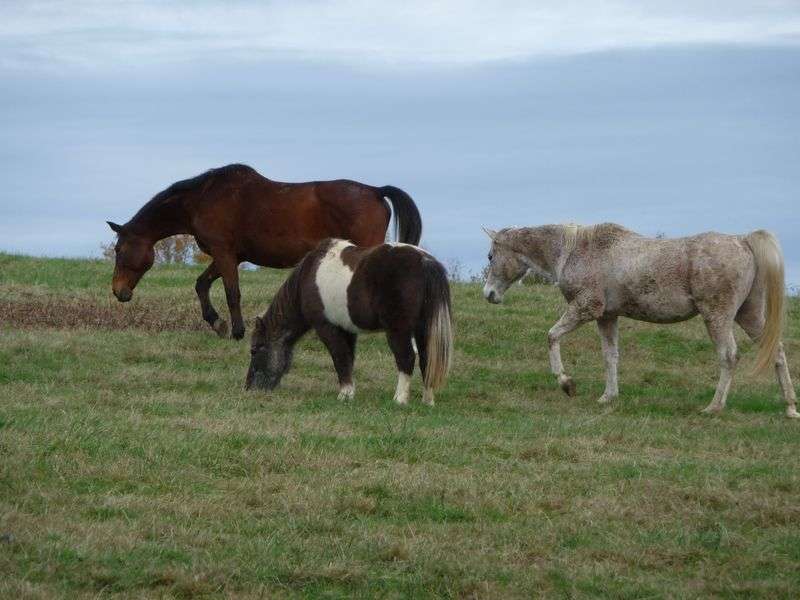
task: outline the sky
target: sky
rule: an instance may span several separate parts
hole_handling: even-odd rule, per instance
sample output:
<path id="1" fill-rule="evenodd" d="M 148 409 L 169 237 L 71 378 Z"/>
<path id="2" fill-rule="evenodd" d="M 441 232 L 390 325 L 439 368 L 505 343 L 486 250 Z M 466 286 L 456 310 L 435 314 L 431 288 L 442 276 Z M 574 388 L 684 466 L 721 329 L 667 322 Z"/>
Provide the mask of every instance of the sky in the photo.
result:
<path id="1" fill-rule="evenodd" d="M 644 234 L 678 236 L 709 230 L 737 233 L 765 227 L 780 236 L 787 262 L 787 284 L 800 283 L 800 2 L 727 0 L 539 2 L 359 2 L 353 1 L 237 2 L 107 2 L 79 0 L 71 2 L 5 2 L 0 27 L 0 250 L 52 256 L 92 256 L 113 237 L 104 220 L 125 221 L 153 195 L 175 181 L 230 162 L 248 163 L 269 178 L 285 181 L 349 178 L 375 185 L 397 185 L 412 195 L 423 213 L 423 244 L 448 265 L 460 264 L 462 271 L 480 271 L 489 245 L 480 228 L 564 222 L 617 222 Z"/>

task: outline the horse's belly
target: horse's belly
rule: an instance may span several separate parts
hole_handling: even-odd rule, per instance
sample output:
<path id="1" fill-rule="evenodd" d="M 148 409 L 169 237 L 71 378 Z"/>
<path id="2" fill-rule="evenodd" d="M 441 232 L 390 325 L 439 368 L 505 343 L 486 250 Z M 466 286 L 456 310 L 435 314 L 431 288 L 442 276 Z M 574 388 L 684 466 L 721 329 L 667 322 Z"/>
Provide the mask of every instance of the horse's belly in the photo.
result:
<path id="1" fill-rule="evenodd" d="M 646 307 L 641 310 L 628 312 L 622 315 L 633 319 L 653 323 L 667 324 L 685 321 L 697 315 L 697 310 L 692 310 L 681 312 L 660 312 Z"/>
<path id="2" fill-rule="evenodd" d="M 307 253 L 315 247 L 316 243 L 301 239 L 294 239 L 276 238 L 265 244 L 252 243 L 247 245 L 245 251 L 240 259 L 262 266 L 274 268 L 287 268 L 295 266 Z"/>
<path id="3" fill-rule="evenodd" d="M 607 311 L 617 315 L 653 323 L 674 323 L 684 321 L 691 318 L 698 313 L 692 298 L 682 293 L 670 293 L 666 290 L 659 293 L 650 294 L 636 298 L 627 298 L 614 305 L 607 307 Z"/>

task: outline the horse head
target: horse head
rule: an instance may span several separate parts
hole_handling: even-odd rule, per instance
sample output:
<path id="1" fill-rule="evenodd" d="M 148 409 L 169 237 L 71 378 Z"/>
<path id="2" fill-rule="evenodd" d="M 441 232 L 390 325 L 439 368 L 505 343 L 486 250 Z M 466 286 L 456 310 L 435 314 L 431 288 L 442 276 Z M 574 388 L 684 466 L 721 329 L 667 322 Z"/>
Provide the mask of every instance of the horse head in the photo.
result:
<path id="1" fill-rule="evenodd" d="M 491 303 L 498 304 L 502 302 L 504 294 L 511 284 L 523 277 L 529 269 L 529 265 L 524 261 L 522 256 L 500 240 L 497 232 L 483 228 L 488 237 L 493 241 L 488 256 L 487 277 L 483 292 L 486 299 Z"/>
<path id="2" fill-rule="evenodd" d="M 270 331 L 263 319 L 257 317 L 251 340 L 251 359 L 245 383 L 245 389 L 254 389 L 271 390 L 278 386 L 284 374 L 289 370 L 292 356 L 292 345 L 285 332 Z"/>
<path id="3" fill-rule="evenodd" d="M 152 241 L 129 230 L 124 226 L 108 221 L 108 225 L 117 235 L 117 241 L 115 247 L 115 267 L 112 282 L 112 290 L 116 298 L 121 302 L 127 302 L 132 298 L 133 290 L 141 278 L 151 267 L 154 261 L 154 250 Z"/>

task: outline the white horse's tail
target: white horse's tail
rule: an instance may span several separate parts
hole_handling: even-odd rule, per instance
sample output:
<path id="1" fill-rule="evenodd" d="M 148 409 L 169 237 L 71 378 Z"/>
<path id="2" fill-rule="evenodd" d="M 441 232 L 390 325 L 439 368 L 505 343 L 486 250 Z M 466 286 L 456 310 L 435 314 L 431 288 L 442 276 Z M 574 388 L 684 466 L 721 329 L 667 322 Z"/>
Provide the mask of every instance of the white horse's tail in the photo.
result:
<path id="1" fill-rule="evenodd" d="M 443 386 L 451 366 L 452 358 L 453 334 L 452 330 L 450 293 L 446 270 L 441 264 L 434 260 L 427 258 L 422 260 L 425 282 L 425 293 L 423 313 L 424 325 L 426 332 L 426 339 L 427 360 L 425 372 L 425 387 L 436 390 Z"/>
<path id="2" fill-rule="evenodd" d="M 764 230 L 757 230 L 750 233 L 746 238 L 755 258 L 756 270 L 756 284 L 760 281 L 765 287 L 765 323 L 763 331 L 758 341 L 759 349 L 755 368 L 756 372 L 763 372 L 774 365 L 776 355 L 782 336 L 784 321 L 785 288 L 784 273 L 784 260 L 778 240 L 772 233 Z"/>

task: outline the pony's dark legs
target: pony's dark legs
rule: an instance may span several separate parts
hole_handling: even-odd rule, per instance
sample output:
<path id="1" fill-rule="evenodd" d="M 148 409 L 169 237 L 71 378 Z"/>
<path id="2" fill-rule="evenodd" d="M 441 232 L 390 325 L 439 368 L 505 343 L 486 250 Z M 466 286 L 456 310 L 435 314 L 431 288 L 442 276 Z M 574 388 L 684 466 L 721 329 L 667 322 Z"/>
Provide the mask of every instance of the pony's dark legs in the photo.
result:
<path id="1" fill-rule="evenodd" d="M 416 343 L 417 350 L 419 357 L 419 365 L 424 387 L 423 396 L 423 401 L 425 404 L 434 405 L 434 394 L 433 390 L 424 385 L 425 381 L 428 356 L 428 339 L 426 329 L 427 324 L 422 323 L 417 328 L 414 334 L 414 339 Z"/>
<path id="2" fill-rule="evenodd" d="M 241 297 L 239 285 L 238 262 L 234 257 L 215 257 L 215 262 L 217 263 L 220 274 L 223 280 L 228 308 L 230 313 L 232 329 L 232 337 L 238 340 L 243 338 L 245 332 L 245 328 L 240 305 Z"/>
<path id="3" fill-rule="evenodd" d="M 427 337 L 424 325 L 422 327 L 418 327 L 414 334 L 414 339 L 419 357 L 421 374 L 424 382 L 427 363 Z"/>
<path id="4" fill-rule="evenodd" d="M 356 335 L 329 323 L 325 323 L 315 328 L 319 337 L 328 350 L 333 360 L 335 369 L 337 373 L 340 388 L 338 400 L 352 399 L 354 395 L 354 387 L 352 379 L 356 339 Z"/>
<path id="5" fill-rule="evenodd" d="M 224 320 L 220 319 L 219 315 L 211 303 L 209 293 L 213 282 L 221 276 L 216 264 L 213 260 L 202 274 L 197 278 L 195 288 L 198 297 L 200 302 L 203 319 L 209 324 L 220 337 L 226 337 L 228 332 L 227 324 Z"/>
<path id="6" fill-rule="evenodd" d="M 407 404 L 409 400 L 411 379 L 413 372 L 416 356 L 411 342 L 412 336 L 411 332 L 407 331 L 387 331 L 387 341 L 394 355 L 396 364 L 398 371 L 398 383 L 394 398 L 395 402 L 399 404 Z"/>

